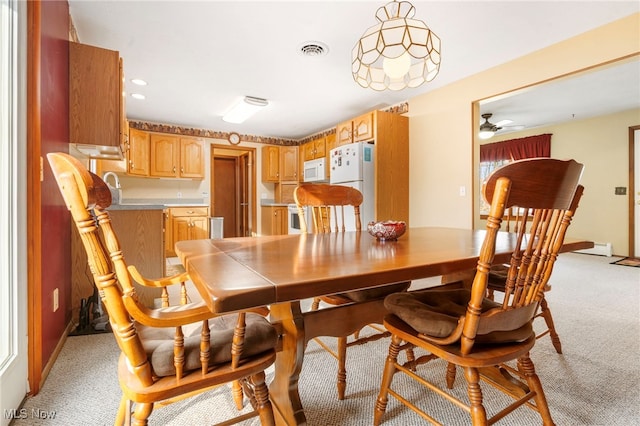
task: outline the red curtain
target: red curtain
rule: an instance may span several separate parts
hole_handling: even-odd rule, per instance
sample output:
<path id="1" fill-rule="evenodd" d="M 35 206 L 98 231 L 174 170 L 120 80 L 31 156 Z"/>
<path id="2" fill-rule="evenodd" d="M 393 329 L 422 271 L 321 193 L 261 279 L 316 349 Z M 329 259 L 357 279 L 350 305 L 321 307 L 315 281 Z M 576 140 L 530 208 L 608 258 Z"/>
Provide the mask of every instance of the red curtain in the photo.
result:
<path id="1" fill-rule="evenodd" d="M 552 134 L 544 134 L 533 136 L 509 140 L 488 144 L 480 145 L 480 162 L 507 160 L 513 161 L 527 158 L 544 157 L 550 157 L 551 145 L 551 138 Z"/>

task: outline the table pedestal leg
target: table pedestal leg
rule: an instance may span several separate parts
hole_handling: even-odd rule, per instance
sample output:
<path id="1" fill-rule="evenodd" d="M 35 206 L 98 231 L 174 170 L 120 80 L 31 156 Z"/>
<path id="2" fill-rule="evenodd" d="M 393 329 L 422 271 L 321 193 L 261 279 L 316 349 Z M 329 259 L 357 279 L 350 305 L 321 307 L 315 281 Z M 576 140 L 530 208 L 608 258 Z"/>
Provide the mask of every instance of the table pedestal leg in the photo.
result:
<path id="1" fill-rule="evenodd" d="M 270 306 L 270 319 L 273 324 L 280 324 L 282 332 L 281 342 L 282 346 L 280 351 L 278 351 L 275 366 L 275 377 L 269 387 L 277 425 L 300 425 L 307 424 L 298 390 L 298 381 L 302 366 L 305 347 L 305 336 L 303 318 L 299 302 L 290 302 Z"/>

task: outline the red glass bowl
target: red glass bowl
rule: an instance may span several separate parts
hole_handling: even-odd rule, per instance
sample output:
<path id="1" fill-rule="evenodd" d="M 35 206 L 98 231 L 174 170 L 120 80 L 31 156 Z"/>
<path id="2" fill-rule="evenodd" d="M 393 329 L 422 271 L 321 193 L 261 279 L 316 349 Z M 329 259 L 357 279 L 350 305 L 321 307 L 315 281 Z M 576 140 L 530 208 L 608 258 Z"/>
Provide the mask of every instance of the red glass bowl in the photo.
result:
<path id="1" fill-rule="evenodd" d="M 367 227 L 369 234 L 375 237 L 380 241 L 395 240 L 404 234 L 406 230 L 406 223 L 403 221 L 393 221 L 389 220 L 389 221 L 374 222 L 370 222 Z"/>

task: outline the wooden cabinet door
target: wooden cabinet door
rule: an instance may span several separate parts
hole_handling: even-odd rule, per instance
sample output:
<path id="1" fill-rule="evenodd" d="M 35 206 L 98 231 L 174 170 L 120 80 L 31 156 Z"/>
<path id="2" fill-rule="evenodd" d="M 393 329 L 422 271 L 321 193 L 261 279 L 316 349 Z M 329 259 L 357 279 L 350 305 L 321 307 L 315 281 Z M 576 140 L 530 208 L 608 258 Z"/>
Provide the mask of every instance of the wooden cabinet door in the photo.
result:
<path id="1" fill-rule="evenodd" d="M 326 156 L 326 137 L 323 137 L 315 141 L 314 146 L 314 158 L 316 159 L 321 158 Z"/>
<path id="2" fill-rule="evenodd" d="M 288 208 L 284 206 L 262 206 L 261 233 L 263 235 L 286 235 L 288 232 Z"/>
<path id="3" fill-rule="evenodd" d="M 168 209 L 163 212 L 164 220 L 164 235 L 165 257 L 175 257 L 176 255 L 174 248 L 173 235 L 172 218 L 170 214 L 170 210 Z"/>
<path id="4" fill-rule="evenodd" d="M 204 179 L 204 140 L 193 138 L 180 138 L 180 177 L 187 178 L 193 178 Z"/>
<path id="5" fill-rule="evenodd" d="M 143 176 L 148 176 L 150 171 L 150 134 L 147 132 L 135 129 L 130 129 L 129 134 L 129 140 L 127 154 L 128 159 L 127 164 L 127 173 L 132 175 Z"/>
<path id="6" fill-rule="evenodd" d="M 179 172 L 178 168 L 180 155 L 179 148 L 180 146 L 178 137 L 164 134 L 151 134 L 150 141 L 150 175 L 160 177 L 179 177 Z"/>
<path id="7" fill-rule="evenodd" d="M 353 121 L 349 121 L 345 122 L 338 125 L 336 131 L 336 145 L 338 146 L 351 143 L 353 142 Z"/>
<path id="8" fill-rule="evenodd" d="M 78 43 L 69 42 L 69 142 L 71 143 L 121 147 L 122 139 L 121 129 L 122 105 L 121 77 L 119 52 Z"/>
<path id="9" fill-rule="evenodd" d="M 331 163 L 330 154 L 331 150 L 337 146 L 336 139 L 336 134 L 328 134 L 325 139 L 325 154 L 327 159 L 325 163 L 326 177 L 328 179 L 330 179 Z"/>
<path id="10" fill-rule="evenodd" d="M 269 145 L 262 148 L 262 182 L 279 182 L 279 175 L 280 159 L 279 161 L 280 150 L 278 146 Z"/>
<path id="11" fill-rule="evenodd" d="M 315 141 L 311 141 L 302 145 L 301 150 L 302 150 L 301 155 L 303 157 L 303 161 L 309 161 L 314 159 L 315 157 Z"/>
<path id="12" fill-rule="evenodd" d="M 374 112 L 369 112 L 353 120 L 353 142 L 365 141 L 374 139 L 375 135 L 374 128 Z"/>
<path id="13" fill-rule="evenodd" d="M 189 217 L 174 217 L 172 221 L 173 245 L 179 241 L 190 240 L 191 218 Z"/>
<path id="14" fill-rule="evenodd" d="M 286 235 L 288 232 L 288 219 L 287 214 L 288 210 L 287 207 L 274 207 L 273 226 L 273 235 Z"/>
<path id="15" fill-rule="evenodd" d="M 298 146 L 284 146 L 280 148 L 280 182 L 296 182 L 298 179 Z"/>
<path id="16" fill-rule="evenodd" d="M 209 222 L 208 217 L 199 216 L 197 217 L 191 217 L 191 225 L 189 239 L 209 239 Z"/>

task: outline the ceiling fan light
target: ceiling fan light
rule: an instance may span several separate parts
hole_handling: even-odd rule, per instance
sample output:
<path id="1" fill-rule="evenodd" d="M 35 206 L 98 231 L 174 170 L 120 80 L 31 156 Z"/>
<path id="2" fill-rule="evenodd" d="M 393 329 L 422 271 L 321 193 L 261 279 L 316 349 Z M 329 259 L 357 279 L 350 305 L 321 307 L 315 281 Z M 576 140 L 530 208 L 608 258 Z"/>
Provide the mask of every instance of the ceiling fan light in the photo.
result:
<path id="1" fill-rule="evenodd" d="M 495 132 L 490 130 L 481 130 L 479 133 L 479 137 L 484 140 L 489 139 L 494 136 Z"/>

